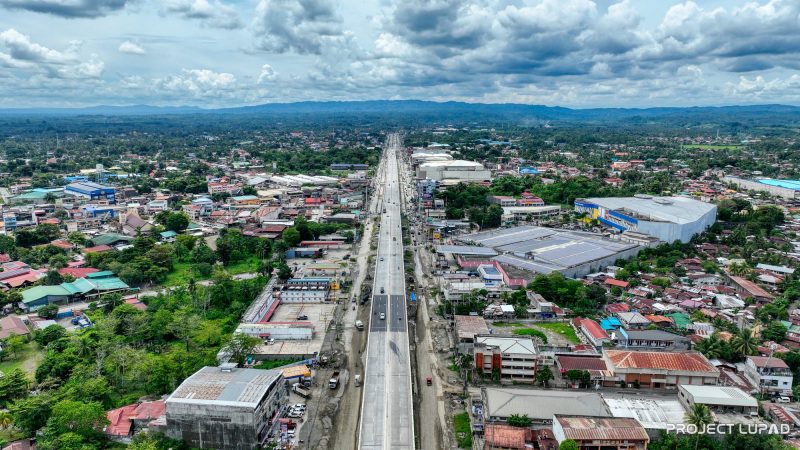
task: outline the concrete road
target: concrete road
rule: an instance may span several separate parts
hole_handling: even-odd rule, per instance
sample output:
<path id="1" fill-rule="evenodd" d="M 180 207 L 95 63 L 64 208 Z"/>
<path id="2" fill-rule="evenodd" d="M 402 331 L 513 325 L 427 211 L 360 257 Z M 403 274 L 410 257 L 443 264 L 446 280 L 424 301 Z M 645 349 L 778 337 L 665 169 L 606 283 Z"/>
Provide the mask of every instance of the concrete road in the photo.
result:
<path id="1" fill-rule="evenodd" d="M 365 369 L 365 375 L 359 431 L 359 449 L 378 449 L 414 449 L 413 408 L 411 386 L 411 372 L 407 321 L 403 257 L 400 190 L 398 155 L 400 148 L 399 135 L 390 134 L 384 154 L 385 162 L 375 194 L 379 197 L 381 220 L 378 238 L 378 248 L 373 289 Z"/>

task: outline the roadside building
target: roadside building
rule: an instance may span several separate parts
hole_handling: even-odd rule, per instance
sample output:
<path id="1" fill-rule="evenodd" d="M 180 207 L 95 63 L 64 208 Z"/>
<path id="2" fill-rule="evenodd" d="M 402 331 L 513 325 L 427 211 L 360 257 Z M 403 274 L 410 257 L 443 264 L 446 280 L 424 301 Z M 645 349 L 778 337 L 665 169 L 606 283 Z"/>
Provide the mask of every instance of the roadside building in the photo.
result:
<path id="1" fill-rule="evenodd" d="M 114 188 L 105 186 L 89 181 L 82 181 L 71 183 L 64 187 L 64 193 L 70 195 L 87 199 L 91 201 L 98 200 L 104 200 L 114 204 L 116 200 L 116 192 Z"/>
<path id="2" fill-rule="evenodd" d="M 617 342 L 619 347 L 630 348 L 661 349 L 684 349 L 688 350 L 690 347 L 690 341 L 683 336 L 661 330 L 627 330 L 621 327 L 617 332 Z"/>
<path id="3" fill-rule="evenodd" d="M 572 390 L 536 390 L 516 388 L 487 387 L 482 389 L 482 397 L 485 408 L 486 422 L 503 422 L 513 415 L 526 415 L 531 418 L 534 424 L 545 425 L 551 424 L 555 414 L 578 416 L 612 417 L 601 395 L 595 392 Z"/>
<path id="4" fill-rule="evenodd" d="M 474 343 L 475 368 L 482 373 L 490 376 L 497 373 L 502 381 L 534 383 L 538 356 L 538 350 L 531 337 L 505 337 L 489 335 L 491 336 L 476 336 Z"/>
<path id="5" fill-rule="evenodd" d="M 745 374 L 760 391 L 769 395 L 783 395 L 792 396 L 793 375 L 789 367 L 783 360 L 776 357 L 748 356 L 745 362 Z"/>
<path id="6" fill-rule="evenodd" d="M 611 339 L 607 332 L 595 321 L 590 319 L 575 319 L 580 321 L 579 327 L 582 333 L 586 336 L 590 343 L 596 347 L 601 347 L 606 343 L 611 341 Z"/>
<path id="7" fill-rule="evenodd" d="M 280 371 L 240 368 L 224 365 L 220 367 L 204 367 L 188 378 L 174 391 L 166 401 L 167 434 L 174 439 L 179 439 L 196 448 L 226 450 L 248 450 L 261 447 L 269 437 L 277 434 L 280 412 L 285 407 L 288 397 L 288 386 Z"/>
<path id="8" fill-rule="evenodd" d="M 574 440 L 581 450 L 608 449 L 645 450 L 650 440 L 646 430 L 633 418 L 616 418 L 555 415 L 553 419 L 553 434 L 559 444 L 568 439 Z"/>
<path id="9" fill-rule="evenodd" d="M 688 409 L 697 404 L 702 404 L 708 406 L 713 412 L 736 413 L 747 414 L 749 415 L 758 414 L 758 403 L 755 398 L 740 389 L 736 387 L 724 386 L 709 386 L 679 385 L 678 392 L 679 401 Z"/>
<path id="10" fill-rule="evenodd" d="M 624 382 L 626 386 L 631 387 L 637 386 L 647 388 L 675 390 L 679 384 L 703 385 L 716 385 L 720 375 L 719 370 L 712 365 L 702 354 L 694 352 L 660 352 L 617 350 L 605 350 L 603 356 L 607 365 L 613 374 L 612 378 L 608 378 L 603 382 L 607 386 L 612 386 Z"/>
<path id="11" fill-rule="evenodd" d="M 472 355 L 474 342 L 476 336 L 489 334 L 489 330 L 484 318 L 479 316 L 457 315 L 454 316 L 456 333 L 458 338 L 457 349 L 459 354 L 463 354 Z"/>

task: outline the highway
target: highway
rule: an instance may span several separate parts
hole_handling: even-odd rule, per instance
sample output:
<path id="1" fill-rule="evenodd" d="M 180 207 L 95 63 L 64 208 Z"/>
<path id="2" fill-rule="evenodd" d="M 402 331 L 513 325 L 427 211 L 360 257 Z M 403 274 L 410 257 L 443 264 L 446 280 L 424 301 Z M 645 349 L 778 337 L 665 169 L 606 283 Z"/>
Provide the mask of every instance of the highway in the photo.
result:
<path id="1" fill-rule="evenodd" d="M 414 449 L 413 411 L 409 346 L 404 275 L 398 154 L 401 149 L 399 134 L 389 134 L 382 163 L 377 175 L 379 183 L 375 195 L 380 196 L 375 213 L 380 214 L 381 219 L 379 232 L 371 307 L 358 443 L 358 448 L 367 450 L 382 449 Z"/>

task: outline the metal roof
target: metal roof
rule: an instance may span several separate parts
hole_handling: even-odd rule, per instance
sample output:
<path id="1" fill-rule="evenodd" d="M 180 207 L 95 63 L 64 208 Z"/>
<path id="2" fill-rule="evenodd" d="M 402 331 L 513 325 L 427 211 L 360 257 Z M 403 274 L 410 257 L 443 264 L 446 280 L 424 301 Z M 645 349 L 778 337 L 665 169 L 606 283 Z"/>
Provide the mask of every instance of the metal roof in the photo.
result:
<path id="1" fill-rule="evenodd" d="M 172 394 L 167 401 L 168 404 L 173 402 L 190 403 L 215 404 L 234 406 L 256 407 L 272 385 L 282 378 L 282 372 L 278 370 L 268 370 L 241 368 L 225 370 L 219 367 L 212 367 L 206 366 L 196 372 L 182 383 Z"/>
<path id="2" fill-rule="evenodd" d="M 718 374 L 718 370 L 712 365 L 708 361 L 702 354 L 693 352 L 659 352 L 616 350 L 606 350 L 605 353 L 608 360 L 615 369 L 649 369 L 707 373 L 711 373 Z"/>
<path id="3" fill-rule="evenodd" d="M 486 412 L 491 417 L 508 417 L 514 414 L 527 414 L 532 420 L 547 421 L 552 420 L 554 414 L 598 416 L 610 417 L 610 414 L 602 398 L 598 393 L 590 392 L 580 392 L 553 390 L 538 390 L 488 387 L 484 391 L 486 395 Z"/>
<path id="4" fill-rule="evenodd" d="M 444 245 L 438 245 L 436 248 L 437 253 L 447 253 L 464 255 L 485 256 L 493 256 L 498 255 L 496 251 L 490 248 L 478 246 L 466 246 Z"/>
<path id="5" fill-rule="evenodd" d="M 757 407 L 758 403 L 755 398 L 736 387 L 718 386 L 708 386 L 680 385 L 679 388 L 687 392 L 692 398 L 694 403 L 711 405 L 730 406 Z"/>
<path id="6" fill-rule="evenodd" d="M 592 440 L 600 440 L 604 441 L 619 440 L 625 441 L 636 440 L 649 441 L 649 437 L 646 431 L 635 419 L 629 418 L 585 417 L 576 417 L 557 415 L 555 419 L 563 429 L 566 438 L 578 441 Z"/>
<path id="7" fill-rule="evenodd" d="M 581 200 L 611 210 L 633 213 L 643 220 L 669 222 L 680 224 L 695 222 L 716 208 L 715 205 L 685 197 L 676 196 L 668 197 L 635 196 L 630 197 L 589 198 Z"/>

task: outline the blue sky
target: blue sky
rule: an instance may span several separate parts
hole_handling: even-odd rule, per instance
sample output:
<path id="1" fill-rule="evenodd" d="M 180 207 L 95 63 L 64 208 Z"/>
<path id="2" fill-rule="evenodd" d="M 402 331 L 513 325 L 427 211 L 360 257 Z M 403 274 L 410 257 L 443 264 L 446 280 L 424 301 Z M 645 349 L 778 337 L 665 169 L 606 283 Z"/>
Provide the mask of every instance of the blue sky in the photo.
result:
<path id="1" fill-rule="evenodd" d="M 623 0 L 521 0 L 515 1 L 397 0 L 0 0 L 0 107 L 72 106 L 141 104 L 213 107 L 308 100 L 414 99 L 528 103 L 580 107 L 631 107 L 775 103 L 800 104 L 800 0 L 721 1 Z"/>

